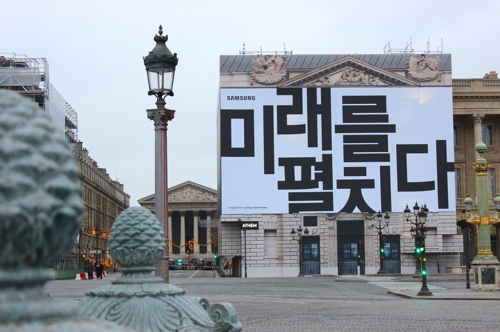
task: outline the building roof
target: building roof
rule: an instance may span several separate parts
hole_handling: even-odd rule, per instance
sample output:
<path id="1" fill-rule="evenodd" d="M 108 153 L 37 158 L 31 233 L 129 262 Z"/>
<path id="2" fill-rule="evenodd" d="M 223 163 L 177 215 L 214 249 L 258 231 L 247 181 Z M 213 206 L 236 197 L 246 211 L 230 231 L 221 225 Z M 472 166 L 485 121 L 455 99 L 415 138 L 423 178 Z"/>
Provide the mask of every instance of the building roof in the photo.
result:
<path id="1" fill-rule="evenodd" d="M 388 70 L 406 70 L 406 59 L 411 56 L 416 56 L 419 54 L 407 53 L 399 53 L 397 54 L 352 54 L 338 55 L 318 54 L 302 55 L 298 54 L 288 55 L 284 55 L 288 58 L 286 66 L 288 70 L 314 69 L 348 56 L 350 56 L 380 68 Z M 258 55 L 220 55 L 220 73 L 239 72 L 253 72 L 252 62 Z M 438 71 L 451 71 L 451 54 L 425 54 L 429 58 L 440 58 Z"/>

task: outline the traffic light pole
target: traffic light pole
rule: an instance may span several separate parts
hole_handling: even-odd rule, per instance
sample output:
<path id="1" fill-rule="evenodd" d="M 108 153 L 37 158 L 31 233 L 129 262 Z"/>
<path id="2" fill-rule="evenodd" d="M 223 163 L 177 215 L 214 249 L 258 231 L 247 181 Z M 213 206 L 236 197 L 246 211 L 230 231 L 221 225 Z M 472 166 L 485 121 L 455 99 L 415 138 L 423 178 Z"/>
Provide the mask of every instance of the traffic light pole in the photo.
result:
<path id="1" fill-rule="evenodd" d="M 372 228 L 373 227 L 378 230 L 379 240 L 379 244 L 380 266 L 379 270 L 377 274 L 386 274 L 385 268 L 383 262 L 383 261 L 385 257 L 385 242 L 382 235 L 382 230 L 387 227 L 388 227 L 390 217 L 387 212 L 384 218 L 385 220 L 385 225 L 382 226 L 382 215 L 380 211 L 379 211 L 377 215 L 378 227 L 376 225 L 372 224 Z"/>
<path id="2" fill-rule="evenodd" d="M 425 233 L 426 229 L 425 225 L 427 217 L 428 210 L 425 204 L 422 208 L 418 207 L 418 203 L 415 203 L 413 210 L 414 221 L 412 221 L 412 215 L 407 204 L 404 211 L 404 215 L 407 222 L 409 222 L 413 225 L 415 225 L 415 228 L 411 227 L 410 232 L 415 232 L 415 252 L 417 263 L 417 272 L 420 272 L 422 278 L 422 285 L 421 289 L 416 296 L 430 296 L 434 295 L 430 291 L 427 285 L 426 275 L 427 275 L 426 265 L 425 242 Z M 420 261 L 420 271 L 418 270 L 419 263 Z"/>
<path id="3" fill-rule="evenodd" d="M 417 294 L 417 296 L 431 296 L 433 295 L 431 291 L 429 289 L 427 285 L 426 274 L 427 276 L 426 263 L 425 242 L 425 227 L 424 223 L 420 223 L 420 237 L 423 242 L 423 247 L 421 247 L 421 251 L 420 254 L 422 259 L 421 260 L 421 265 L 422 285 L 420 290 Z M 421 212 L 423 211 L 422 209 Z"/>
<path id="4" fill-rule="evenodd" d="M 245 269 L 244 277 L 247 278 L 247 255 L 246 248 L 247 250 L 246 233 L 246 229 L 244 229 L 244 235 L 245 249 L 244 254 L 245 262 L 244 271 Z"/>

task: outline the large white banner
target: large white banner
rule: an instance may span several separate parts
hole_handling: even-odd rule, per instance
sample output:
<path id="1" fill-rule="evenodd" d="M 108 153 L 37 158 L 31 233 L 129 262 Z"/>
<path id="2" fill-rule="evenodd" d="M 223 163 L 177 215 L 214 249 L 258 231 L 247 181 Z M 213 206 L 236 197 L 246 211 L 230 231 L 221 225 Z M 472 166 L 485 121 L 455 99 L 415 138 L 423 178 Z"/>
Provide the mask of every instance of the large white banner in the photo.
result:
<path id="1" fill-rule="evenodd" d="M 219 121 L 220 137 L 221 206 L 223 214 L 258 214 L 351 212 L 403 211 L 407 203 L 411 209 L 416 200 L 421 205 L 425 203 L 431 211 L 455 211 L 452 87 L 357 87 L 350 88 L 221 88 Z"/>

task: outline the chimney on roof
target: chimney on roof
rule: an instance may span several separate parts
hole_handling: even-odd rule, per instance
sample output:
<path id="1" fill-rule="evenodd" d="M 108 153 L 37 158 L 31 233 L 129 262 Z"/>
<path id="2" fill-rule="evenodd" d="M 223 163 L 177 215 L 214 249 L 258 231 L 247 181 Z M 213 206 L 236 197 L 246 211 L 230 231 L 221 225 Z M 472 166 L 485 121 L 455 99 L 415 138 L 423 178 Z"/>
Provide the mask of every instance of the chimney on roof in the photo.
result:
<path id="1" fill-rule="evenodd" d="M 81 157 L 83 148 L 83 142 L 79 141 L 75 144 L 77 144 L 77 149 L 78 155 L 80 155 Z"/>
<path id="2" fill-rule="evenodd" d="M 484 75 L 483 79 L 490 79 L 488 80 L 498 79 L 498 73 L 495 71 L 490 71 L 489 75 L 488 73 Z"/>

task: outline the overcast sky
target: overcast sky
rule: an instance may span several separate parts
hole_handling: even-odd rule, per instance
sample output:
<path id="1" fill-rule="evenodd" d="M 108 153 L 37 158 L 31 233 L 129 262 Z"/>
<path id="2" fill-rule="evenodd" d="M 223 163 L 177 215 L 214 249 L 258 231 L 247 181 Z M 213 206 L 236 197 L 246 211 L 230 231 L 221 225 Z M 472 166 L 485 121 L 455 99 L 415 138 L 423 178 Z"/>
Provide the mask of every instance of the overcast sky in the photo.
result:
<path id="1" fill-rule="evenodd" d="M 189 180 L 217 189 L 217 173 L 216 120 L 219 70 L 219 55 L 237 55 L 245 42 L 247 51 L 282 51 L 284 47 L 295 54 L 380 54 L 389 41 L 393 49 L 402 49 L 411 40 L 416 51 L 426 50 L 429 38 L 432 52 L 444 45 L 444 53 L 452 54 L 453 78 L 480 78 L 491 70 L 500 70 L 500 44 L 498 40 L 500 1 L 422 1 L 341 1 L 323 0 L 293 1 L 263 0 L 241 1 L 195 0 L 191 1 L 73 0 L 2 1 L 0 13 L 0 53 L 14 53 L 35 58 L 46 58 L 49 64 L 50 81 L 78 114 L 80 140 L 100 167 L 106 168 L 111 177 L 120 181 L 131 196 L 131 205 L 136 207 L 138 199 L 154 193 L 154 123 L 146 118 L 146 109 L 155 107 L 155 98 L 147 95 L 147 81 L 142 58 L 156 45 L 153 39 L 160 23 L 169 38 L 167 45 L 179 58 L 174 85 L 175 97 L 167 97 L 167 107 L 177 111 L 168 131 L 169 187 Z"/>

